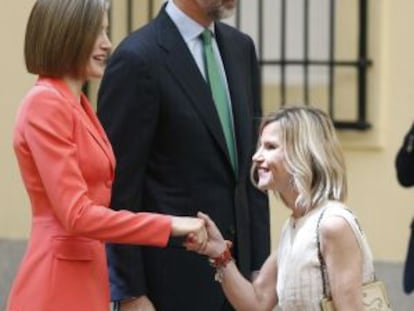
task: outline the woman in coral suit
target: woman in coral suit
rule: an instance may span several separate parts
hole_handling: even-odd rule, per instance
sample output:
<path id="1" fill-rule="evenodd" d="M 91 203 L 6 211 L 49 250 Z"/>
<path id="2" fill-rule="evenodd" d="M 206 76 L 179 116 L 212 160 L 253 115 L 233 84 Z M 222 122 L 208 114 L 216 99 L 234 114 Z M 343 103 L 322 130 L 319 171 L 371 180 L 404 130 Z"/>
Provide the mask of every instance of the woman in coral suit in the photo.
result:
<path id="1" fill-rule="evenodd" d="M 90 104 L 81 89 L 88 79 L 101 77 L 111 48 L 111 43 L 107 36 L 108 20 L 108 4 L 106 0 L 37 0 L 34 5 L 27 25 L 25 41 L 25 60 L 28 71 L 39 76 L 37 81 L 22 102 L 18 112 L 14 132 L 13 143 L 23 181 L 31 202 L 32 214 L 32 226 L 27 248 L 10 293 L 7 311 L 100 311 L 109 309 L 109 285 L 104 242 L 127 243 L 161 247 L 166 246 L 170 236 L 185 236 L 192 232 L 191 237 L 201 245 L 205 240 L 204 221 L 196 218 L 112 210 L 106 207 L 110 204 L 112 182 L 114 177 L 115 158 L 106 136 Z"/>

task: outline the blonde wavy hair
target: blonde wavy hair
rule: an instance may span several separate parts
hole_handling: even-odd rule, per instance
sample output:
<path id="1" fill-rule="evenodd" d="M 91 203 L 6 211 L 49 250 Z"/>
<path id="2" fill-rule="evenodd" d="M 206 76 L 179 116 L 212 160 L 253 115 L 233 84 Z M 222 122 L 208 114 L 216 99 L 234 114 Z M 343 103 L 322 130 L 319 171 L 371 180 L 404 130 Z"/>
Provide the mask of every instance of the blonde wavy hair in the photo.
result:
<path id="1" fill-rule="evenodd" d="M 347 193 L 347 181 L 345 163 L 341 147 L 335 132 L 335 129 L 329 116 L 321 110 L 313 107 L 305 106 L 294 106 L 290 107 L 284 107 L 276 112 L 270 114 L 263 119 L 258 132 L 261 134 L 266 126 L 274 122 L 279 122 L 281 133 L 281 138 L 284 148 L 286 163 L 286 168 L 292 179 L 291 181 L 293 189 L 299 193 L 296 202 L 296 206 L 305 210 L 306 212 L 327 200 L 336 200 L 341 202 L 345 201 Z M 254 176 L 256 170 L 256 166 L 253 162 L 252 169 L 252 178 L 255 185 L 257 186 Z"/>

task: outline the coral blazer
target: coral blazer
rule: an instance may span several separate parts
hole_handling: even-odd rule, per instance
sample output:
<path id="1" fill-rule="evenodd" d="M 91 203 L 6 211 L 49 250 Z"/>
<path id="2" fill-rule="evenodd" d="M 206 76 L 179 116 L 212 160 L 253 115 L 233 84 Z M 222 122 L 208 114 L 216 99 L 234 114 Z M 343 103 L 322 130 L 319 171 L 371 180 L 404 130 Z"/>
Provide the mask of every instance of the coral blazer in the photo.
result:
<path id="1" fill-rule="evenodd" d="M 126 211 L 114 211 L 108 208 L 114 174 L 115 161 L 112 149 L 100 124 L 86 98 L 83 94 L 80 100 L 73 95 L 63 80 L 40 77 L 23 101 L 18 113 L 14 133 L 14 147 L 24 184 L 30 198 L 32 211 L 32 227 L 27 249 L 13 284 L 9 298 L 7 310 L 12 311 L 101 311 L 109 309 L 109 285 L 104 241 L 157 246 L 165 246 L 171 233 L 171 218 L 168 216 L 144 213 L 137 214 Z"/>

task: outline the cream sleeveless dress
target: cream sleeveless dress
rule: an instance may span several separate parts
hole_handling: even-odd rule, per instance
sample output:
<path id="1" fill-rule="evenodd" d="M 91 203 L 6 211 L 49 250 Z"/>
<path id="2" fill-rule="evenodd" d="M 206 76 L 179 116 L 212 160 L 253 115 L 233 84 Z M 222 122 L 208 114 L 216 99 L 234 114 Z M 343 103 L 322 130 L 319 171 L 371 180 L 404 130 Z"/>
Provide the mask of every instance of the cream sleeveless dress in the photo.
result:
<path id="1" fill-rule="evenodd" d="M 323 220 L 332 216 L 339 216 L 344 218 L 349 224 L 353 230 L 362 251 L 363 261 L 363 283 L 372 281 L 374 277 L 374 272 L 373 261 L 371 251 L 364 234 L 354 216 L 350 211 L 346 210 L 346 206 L 339 202 L 333 201 L 329 201 L 312 210 L 302 217 L 295 220 L 291 217 L 285 223 L 282 229 L 279 245 L 277 252 L 278 271 L 276 292 L 278 297 L 278 308 L 275 310 L 292 311 L 320 311 L 320 301 L 323 296 L 322 278 L 318 256 L 316 233 L 317 235 L 317 224 L 320 214 L 324 209 Z"/>

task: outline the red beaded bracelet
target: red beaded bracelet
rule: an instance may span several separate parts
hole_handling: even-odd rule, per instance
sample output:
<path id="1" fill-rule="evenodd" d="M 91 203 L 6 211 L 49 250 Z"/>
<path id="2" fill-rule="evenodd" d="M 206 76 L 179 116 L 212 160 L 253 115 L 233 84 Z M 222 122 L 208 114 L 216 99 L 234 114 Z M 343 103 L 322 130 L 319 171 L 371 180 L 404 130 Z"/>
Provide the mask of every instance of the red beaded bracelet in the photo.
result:
<path id="1" fill-rule="evenodd" d="M 224 267 L 232 260 L 232 256 L 231 252 L 232 242 L 228 240 L 226 240 L 225 243 L 226 243 L 226 247 L 224 251 L 219 255 L 218 256 L 213 258 L 209 258 L 209 261 L 212 266 L 216 268 Z"/>
<path id="2" fill-rule="evenodd" d="M 226 243 L 226 247 L 224 251 L 218 256 L 213 258 L 209 258 L 209 261 L 212 266 L 216 268 L 215 280 L 221 283 L 223 279 L 223 270 L 227 265 L 227 264 L 233 260 L 231 252 L 232 242 L 227 240 L 224 242 Z"/>

